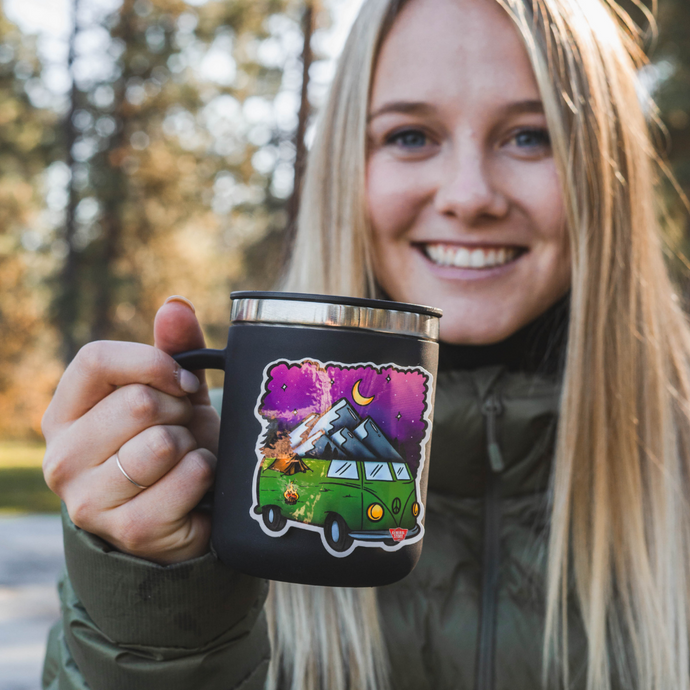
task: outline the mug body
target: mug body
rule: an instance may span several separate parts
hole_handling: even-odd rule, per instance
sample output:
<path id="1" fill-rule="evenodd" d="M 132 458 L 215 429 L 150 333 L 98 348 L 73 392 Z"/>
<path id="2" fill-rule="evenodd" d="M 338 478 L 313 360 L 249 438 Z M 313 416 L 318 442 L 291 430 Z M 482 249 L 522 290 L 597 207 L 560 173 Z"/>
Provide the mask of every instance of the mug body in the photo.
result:
<path id="1" fill-rule="evenodd" d="M 364 300 L 283 293 L 233 293 L 233 314 L 225 356 L 225 383 L 214 503 L 212 545 L 220 560 L 239 571 L 269 579 L 328 586 L 380 586 L 399 580 L 410 572 L 421 554 L 438 350 L 438 310 L 378 300 Z"/>

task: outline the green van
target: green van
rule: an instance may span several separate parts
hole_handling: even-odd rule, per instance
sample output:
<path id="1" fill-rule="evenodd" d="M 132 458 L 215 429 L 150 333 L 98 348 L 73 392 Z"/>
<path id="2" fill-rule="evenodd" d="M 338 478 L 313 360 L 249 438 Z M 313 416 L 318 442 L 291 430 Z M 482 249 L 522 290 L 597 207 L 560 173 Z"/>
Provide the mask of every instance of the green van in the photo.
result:
<path id="1" fill-rule="evenodd" d="M 355 540 L 391 545 L 419 534 L 420 527 L 417 521 L 420 511 L 414 479 L 406 463 L 381 460 L 331 459 L 301 458 L 304 471 L 288 474 L 270 466 L 276 462 L 276 458 L 265 458 L 261 465 L 258 478 L 256 514 L 261 516 L 266 527 L 272 532 L 280 532 L 290 521 L 323 528 L 327 544 L 336 552 L 346 551 Z"/>

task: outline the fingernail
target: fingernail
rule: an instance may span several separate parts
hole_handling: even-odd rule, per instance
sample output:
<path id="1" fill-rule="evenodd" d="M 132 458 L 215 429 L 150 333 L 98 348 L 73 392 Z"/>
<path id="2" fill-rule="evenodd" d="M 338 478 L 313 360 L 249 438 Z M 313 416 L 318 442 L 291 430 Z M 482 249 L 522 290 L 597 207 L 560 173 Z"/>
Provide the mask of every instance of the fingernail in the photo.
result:
<path id="1" fill-rule="evenodd" d="M 196 393 L 200 387 L 200 380 L 191 372 L 184 369 L 180 369 L 178 374 L 180 387 L 186 393 Z"/>
<path id="2" fill-rule="evenodd" d="M 165 304 L 172 302 L 178 302 L 184 304 L 190 308 L 194 314 L 196 313 L 195 308 L 192 302 L 186 298 L 178 295 L 174 295 L 169 297 L 165 300 Z"/>

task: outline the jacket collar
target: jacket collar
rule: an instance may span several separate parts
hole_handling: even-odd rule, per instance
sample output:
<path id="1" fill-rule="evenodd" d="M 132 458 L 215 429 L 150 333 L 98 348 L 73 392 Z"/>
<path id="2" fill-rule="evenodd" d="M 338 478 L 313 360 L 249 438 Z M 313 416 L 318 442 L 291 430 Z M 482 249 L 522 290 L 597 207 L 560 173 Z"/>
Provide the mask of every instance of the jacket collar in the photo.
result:
<path id="1" fill-rule="evenodd" d="M 492 366 L 502 366 L 509 372 L 520 372 L 536 373 L 546 376 L 558 376 L 563 369 L 568 331 L 570 298 L 568 294 L 527 325 L 501 342 L 485 345 L 455 345 L 440 343 L 439 369 L 443 371 L 460 369 L 469 370 L 481 369 Z"/>
<path id="2" fill-rule="evenodd" d="M 502 461 L 500 492 L 504 496 L 516 496 L 547 490 L 552 461 L 561 386 L 557 378 L 533 373 L 511 372 L 504 366 L 491 366 L 470 371 L 460 370 L 441 371 L 438 375 L 429 474 L 429 490 L 461 497 L 480 497 L 484 495 L 488 473 L 493 471 L 489 457 L 488 398 L 499 402 L 495 419 L 495 434 Z"/>

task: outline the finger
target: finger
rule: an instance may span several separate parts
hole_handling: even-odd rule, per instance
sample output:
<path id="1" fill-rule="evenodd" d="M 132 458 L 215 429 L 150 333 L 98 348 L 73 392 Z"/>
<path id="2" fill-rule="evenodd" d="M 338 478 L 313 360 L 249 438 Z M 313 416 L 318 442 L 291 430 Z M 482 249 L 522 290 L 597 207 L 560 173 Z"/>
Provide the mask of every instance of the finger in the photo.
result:
<path id="1" fill-rule="evenodd" d="M 160 513 L 164 520 L 171 522 L 182 519 L 193 510 L 206 493 L 214 484 L 216 465 L 216 456 L 206 449 L 198 448 L 188 453 L 163 477 L 147 491 L 146 502 L 161 502 Z M 137 496 L 136 500 L 144 499 L 144 491 Z"/>
<path id="2" fill-rule="evenodd" d="M 101 535 L 121 550 L 161 563 L 179 562 L 207 553 L 210 535 L 210 516 L 192 511 L 213 483 L 216 461 L 215 456 L 205 449 L 198 449 L 189 453 L 163 477 L 151 487 L 143 491 L 134 498 L 108 514 L 104 514 L 104 532 L 110 536 Z"/>
<path id="3" fill-rule="evenodd" d="M 203 348 L 206 343 L 192 303 L 185 298 L 177 296 L 173 296 L 168 298 L 163 306 L 158 310 L 154 322 L 154 345 L 169 354 L 174 354 L 192 349 Z"/>
<path id="4" fill-rule="evenodd" d="M 56 425 L 72 422 L 82 416 L 119 387 L 135 383 L 145 384 L 173 396 L 182 397 L 198 390 L 199 382 L 191 373 L 184 370 L 168 355 L 156 348 L 142 344 L 107 341 L 97 341 L 89 344 L 82 348 L 63 376 L 44 418 L 44 430 L 49 435 Z"/>
<path id="5" fill-rule="evenodd" d="M 207 449 L 217 456 L 218 449 L 220 422 L 220 417 L 214 408 L 210 405 L 202 405 L 200 404 L 194 407 L 194 414 L 192 422 L 188 426 L 188 427 L 196 439 L 199 446 Z"/>
<path id="6" fill-rule="evenodd" d="M 193 305 L 185 298 L 173 296 L 158 310 L 154 323 L 154 340 L 155 346 L 170 355 L 205 347 L 205 341 L 200 325 L 195 313 Z M 204 385 L 206 381 L 205 372 L 201 370 L 194 372 L 202 385 L 197 394 L 191 397 L 192 404 L 209 405 L 208 389 Z"/>
<path id="7" fill-rule="evenodd" d="M 68 427 L 49 444 L 44 460 L 44 474 L 49 487 L 63 498 L 63 487 L 89 468 L 103 464 L 125 444 L 146 429 L 159 425 L 174 425 L 187 426 L 193 415 L 193 409 L 188 399 L 171 396 L 145 385 L 132 384 L 116 390 Z"/>
<path id="8" fill-rule="evenodd" d="M 186 455 L 197 448 L 197 442 L 186 426 L 158 425 L 145 430 L 122 446 L 108 461 L 94 469 L 94 478 L 97 484 L 110 487 L 107 496 L 103 496 L 101 504 L 113 507 L 120 505 L 137 495 L 145 488 L 149 488 L 165 475 Z M 119 458 L 120 466 L 116 463 Z"/>

